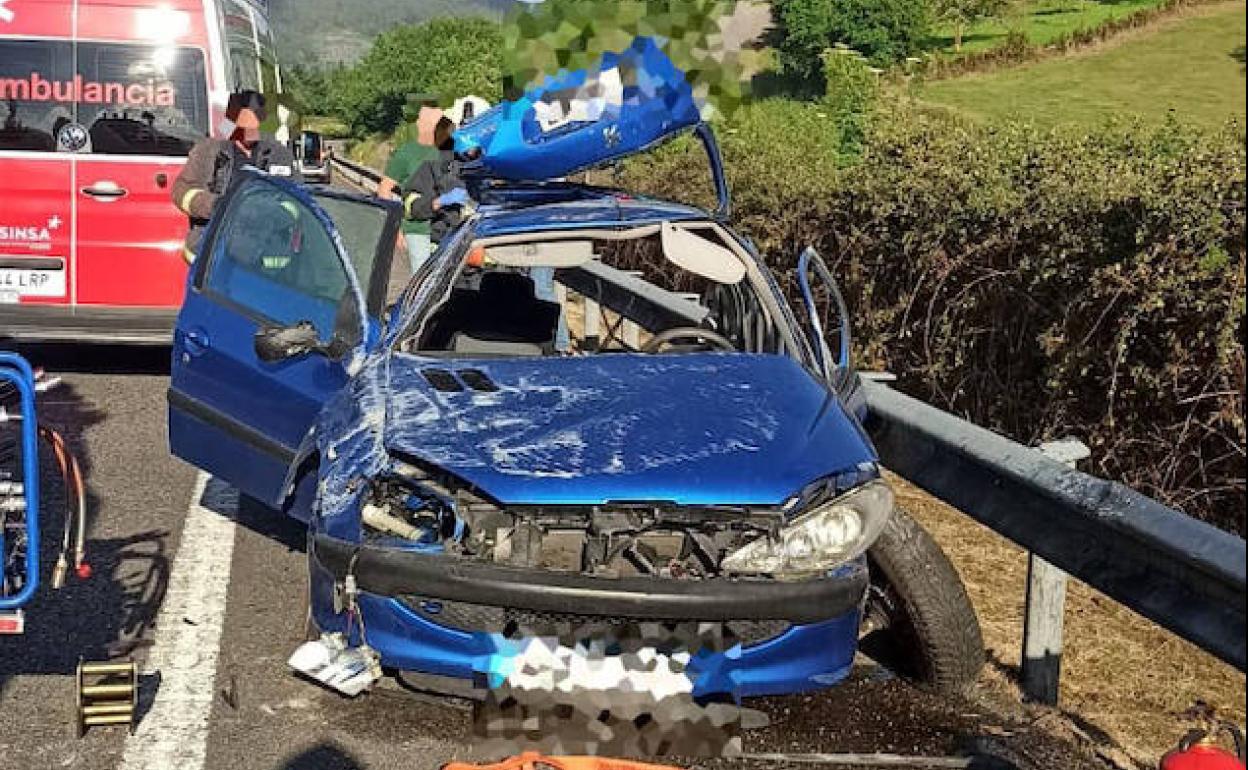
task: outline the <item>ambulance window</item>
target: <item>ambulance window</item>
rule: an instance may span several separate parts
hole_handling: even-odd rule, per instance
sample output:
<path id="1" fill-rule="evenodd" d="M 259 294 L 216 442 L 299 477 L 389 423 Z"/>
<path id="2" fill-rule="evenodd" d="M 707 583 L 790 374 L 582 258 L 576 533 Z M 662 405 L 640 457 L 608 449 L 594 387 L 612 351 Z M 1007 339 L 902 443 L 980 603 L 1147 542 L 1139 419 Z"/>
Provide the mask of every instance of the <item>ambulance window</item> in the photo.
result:
<path id="1" fill-rule="evenodd" d="M 269 23 L 263 16 L 257 14 L 253 17 L 255 22 L 256 40 L 259 50 L 259 67 L 262 77 L 262 92 L 266 94 L 280 93 L 282 89 L 278 67 L 274 41 Z"/>
<path id="2" fill-rule="evenodd" d="M 263 93 L 270 95 L 277 93 L 281 93 L 278 70 L 276 63 L 270 58 L 265 57 L 261 59 L 260 66 L 263 77 L 263 82 L 264 86 Z"/>
<path id="3" fill-rule="evenodd" d="M 228 0 L 223 8 L 226 44 L 229 54 L 231 82 L 234 90 L 252 90 L 263 93 L 265 89 L 261 79 L 261 68 L 257 50 L 256 31 L 252 9 L 240 0 Z"/>
<path id="4" fill-rule="evenodd" d="M 72 46 L 68 41 L 0 39 L 0 150 L 16 150 L 54 152 L 57 148 L 56 133 L 73 120 L 73 93 Z"/>
<path id="5" fill-rule="evenodd" d="M 251 48 L 236 51 L 231 52 L 231 60 L 233 68 L 233 90 L 249 90 L 263 93 L 264 89 L 260 77 L 260 71 L 259 62 Z"/>
<path id="6" fill-rule="evenodd" d="M 208 133 L 209 109 L 203 52 L 198 49 L 83 42 L 78 44 L 78 73 L 81 77 L 81 92 L 78 96 L 78 121 L 89 130 L 91 152 L 99 154 L 186 156 L 195 142 Z"/>

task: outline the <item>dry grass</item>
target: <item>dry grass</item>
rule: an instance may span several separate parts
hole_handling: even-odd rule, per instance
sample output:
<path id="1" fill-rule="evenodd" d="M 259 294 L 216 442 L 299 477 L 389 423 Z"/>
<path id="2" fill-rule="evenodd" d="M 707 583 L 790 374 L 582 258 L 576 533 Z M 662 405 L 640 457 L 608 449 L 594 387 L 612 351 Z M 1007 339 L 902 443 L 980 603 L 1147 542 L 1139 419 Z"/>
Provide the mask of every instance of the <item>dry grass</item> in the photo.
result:
<path id="1" fill-rule="evenodd" d="M 1242 725 L 1245 717 L 1245 677 L 1241 673 L 1081 583 L 1072 580 L 1067 601 L 1061 699 L 1061 709 L 1071 714 L 1082 732 L 1096 736 L 1105 747 L 1117 748 L 1143 767 L 1156 767 L 1160 755 L 1171 748 L 1193 723 L 1183 714 L 1201 701 L 1215 708 L 1218 715 Z M 924 525 L 947 552 L 966 584 L 980 619 L 991 663 L 1013 678 L 1020 662 L 1027 560 L 1024 550 L 914 487 L 894 477 L 900 503 Z"/>

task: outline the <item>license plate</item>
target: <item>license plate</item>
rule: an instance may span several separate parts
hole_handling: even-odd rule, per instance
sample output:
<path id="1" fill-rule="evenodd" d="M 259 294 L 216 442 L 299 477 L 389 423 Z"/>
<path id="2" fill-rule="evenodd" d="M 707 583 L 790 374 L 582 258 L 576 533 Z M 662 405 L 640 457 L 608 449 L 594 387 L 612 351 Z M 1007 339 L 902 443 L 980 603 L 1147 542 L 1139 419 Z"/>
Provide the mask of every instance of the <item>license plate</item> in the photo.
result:
<path id="1" fill-rule="evenodd" d="M 14 302 L 25 297 L 50 298 L 60 298 L 66 296 L 66 270 L 59 269 L 20 268 L 0 267 L 0 301 L 9 301 Z"/>

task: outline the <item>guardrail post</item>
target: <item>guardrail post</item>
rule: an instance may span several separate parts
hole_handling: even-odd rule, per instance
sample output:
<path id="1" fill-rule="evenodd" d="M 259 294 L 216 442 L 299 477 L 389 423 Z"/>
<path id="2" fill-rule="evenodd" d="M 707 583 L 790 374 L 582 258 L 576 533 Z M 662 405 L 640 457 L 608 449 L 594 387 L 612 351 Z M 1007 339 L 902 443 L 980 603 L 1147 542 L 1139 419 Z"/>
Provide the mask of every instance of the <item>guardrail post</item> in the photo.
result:
<path id="1" fill-rule="evenodd" d="M 624 345 L 632 351 L 638 351 L 641 345 L 640 340 L 640 327 L 634 322 L 625 320 L 623 324 L 622 335 Z"/>
<path id="2" fill-rule="evenodd" d="M 584 310 L 584 330 L 583 334 L 585 349 L 591 351 L 598 351 L 600 344 L 600 307 L 597 302 L 587 297 L 582 297 Z"/>
<path id="3" fill-rule="evenodd" d="M 640 335 L 641 330 L 638 324 L 626 318 L 622 319 L 621 340 L 626 347 L 632 351 L 637 351 L 641 348 Z M 640 271 L 626 271 L 628 275 L 641 279 L 645 273 Z"/>
<path id="4" fill-rule="evenodd" d="M 1063 645 L 1064 613 L 1068 574 L 1033 553 L 1029 557 L 1022 663 L 1022 690 L 1027 700 L 1053 706 L 1058 703 Z M 1073 468 L 1090 454 L 1088 447 L 1075 438 L 1041 444 L 1039 448 L 1044 454 Z"/>

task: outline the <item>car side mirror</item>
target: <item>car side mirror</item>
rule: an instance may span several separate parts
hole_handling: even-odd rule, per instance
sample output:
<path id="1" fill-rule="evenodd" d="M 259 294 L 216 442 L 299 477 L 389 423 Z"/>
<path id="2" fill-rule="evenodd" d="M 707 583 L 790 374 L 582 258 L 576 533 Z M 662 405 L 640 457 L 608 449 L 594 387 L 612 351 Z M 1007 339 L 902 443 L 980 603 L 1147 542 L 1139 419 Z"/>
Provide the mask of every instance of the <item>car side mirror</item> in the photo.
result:
<path id="1" fill-rule="evenodd" d="M 257 357 L 263 362 L 273 363 L 313 353 L 326 352 L 326 346 L 321 343 L 318 331 L 311 322 L 304 320 L 288 326 L 263 326 L 254 334 L 254 344 Z"/>

